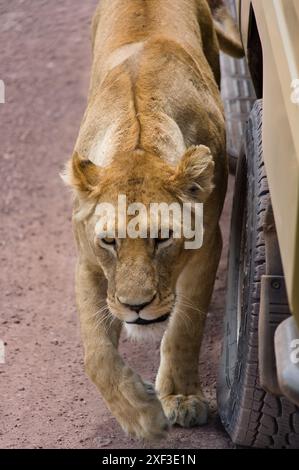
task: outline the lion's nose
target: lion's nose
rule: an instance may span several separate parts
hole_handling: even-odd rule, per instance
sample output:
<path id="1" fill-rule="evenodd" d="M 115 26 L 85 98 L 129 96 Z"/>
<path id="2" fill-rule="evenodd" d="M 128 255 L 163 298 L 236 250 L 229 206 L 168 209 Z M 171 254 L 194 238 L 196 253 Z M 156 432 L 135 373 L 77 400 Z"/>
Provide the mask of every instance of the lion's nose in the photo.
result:
<path id="1" fill-rule="evenodd" d="M 126 307 L 138 313 L 147 306 L 152 303 L 156 296 L 156 293 L 149 301 L 137 304 L 129 303 L 127 302 L 129 301 L 123 302 L 121 297 L 118 298 L 119 301 Z"/>

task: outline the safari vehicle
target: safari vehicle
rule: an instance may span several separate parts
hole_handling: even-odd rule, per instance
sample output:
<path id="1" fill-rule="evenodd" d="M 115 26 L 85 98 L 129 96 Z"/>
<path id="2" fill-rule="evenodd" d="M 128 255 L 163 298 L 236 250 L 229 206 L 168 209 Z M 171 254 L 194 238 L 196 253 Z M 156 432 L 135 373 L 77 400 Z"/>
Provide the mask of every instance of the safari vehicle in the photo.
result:
<path id="1" fill-rule="evenodd" d="M 236 82 L 231 96 L 226 96 L 225 105 L 228 118 L 229 152 L 232 159 L 239 153 L 237 166 L 231 227 L 227 293 L 223 345 L 218 382 L 218 406 L 222 422 L 234 442 L 240 445 L 271 448 L 299 448 L 299 317 L 299 102 L 298 98 L 299 68 L 299 0 L 231 0 L 230 6 L 235 9 L 246 57 L 244 62 L 223 63 L 224 75 L 228 73 L 226 67 L 230 67 L 230 79 Z M 242 134 L 242 121 L 246 121 L 241 144 L 238 149 L 236 133 Z"/>

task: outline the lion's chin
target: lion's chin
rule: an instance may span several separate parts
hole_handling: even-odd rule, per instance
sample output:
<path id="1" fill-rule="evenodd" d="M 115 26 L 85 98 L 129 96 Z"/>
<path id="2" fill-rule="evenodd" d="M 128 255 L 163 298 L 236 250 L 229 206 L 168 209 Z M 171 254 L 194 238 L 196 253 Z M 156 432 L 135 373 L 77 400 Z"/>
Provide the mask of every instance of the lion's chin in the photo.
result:
<path id="1" fill-rule="evenodd" d="M 131 324 L 125 323 L 125 330 L 128 338 L 133 341 L 139 342 L 150 341 L 150 342 L 161 341 L 164 333 L 167 327 L 168 321 L 164 321 L 159 323 L 154 323 L 144 326 L 146 325 Z"/>

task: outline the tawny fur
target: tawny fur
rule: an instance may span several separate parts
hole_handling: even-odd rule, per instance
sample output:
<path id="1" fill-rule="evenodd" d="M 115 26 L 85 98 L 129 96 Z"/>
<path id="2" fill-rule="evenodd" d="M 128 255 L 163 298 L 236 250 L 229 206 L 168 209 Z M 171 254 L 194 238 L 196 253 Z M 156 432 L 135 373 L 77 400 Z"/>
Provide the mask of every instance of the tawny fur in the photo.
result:
<path id="1" fill-rule="evenodd" d="M 93 60 L 88 105 L 82 122 L 73 157 L 67 167 L 66 180 L 74 189 L 75 197 L 73 219 L 78 251 L 76 278 L 76 293 L 85 351 L 85 369 L 98 388 L 110 409 L 126 432 L 136 437 L 149 439 L 163 436 L 170 422 L 190 427 L 207 421 L 207 405 L 202 394 L 198 372 L 198 359 L 205 318 L 212 292 L 221 250 L 221 236 L 218 224 L 226 191 L 227 167 L 224 117 L 220 94 L 219 44 L 208 4 L 205 0 L 101 0 L 94 17 L 92 30 Z M 118 194 L 126 194 L 129 202 L 139 201 L 148 206 L 150 202 L 179 202 L 183 199 L 204 202 L 204 244 L 199 250 L 184 250 L 183 240 L 176 240 L 165 249 L 157 249 L 153 239 L 119 239 L 115 248 L 103 248 L 95 236 L 96 208 L 100 202 L 117 203 Z M 161 346 L 161 362 L 156 383 L 156 394 L 120 357 L 117 348 L 123 320 L 132 321 L 138 315 L 125 305 L 152 300 L 151 304 L 140 312 L 145 318 L 154 319 L 171 312 Z"/>

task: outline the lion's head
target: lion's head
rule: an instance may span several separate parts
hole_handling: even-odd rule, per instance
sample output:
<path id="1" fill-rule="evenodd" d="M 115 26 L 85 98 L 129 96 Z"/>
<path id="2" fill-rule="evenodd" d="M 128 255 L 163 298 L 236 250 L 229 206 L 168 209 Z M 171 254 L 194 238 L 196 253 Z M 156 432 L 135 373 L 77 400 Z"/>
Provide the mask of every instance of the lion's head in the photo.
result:
<path id="1" fill-rule="evenodd" d="M 178 277 L 191 250 L 185 250 L 185 236 L 177 238 L 173 236 L 173 220 L 170 220 L 169 233 L 165 234 L 163 228 L 163 217 L 159 218 L 158 227 L 154 237 L 147 226 L 145 238 L 121 238 L 118 231 L 114 234 L 103 231 L 109 224 L 109 219 L 105 226 L 99 222 L 100 214 L 99 208 L 107 207 L 108 216 L 116 219 L 116 227 L 120 227 L 119 195 L 125 196 L 128 205 L 134 203 L 143 204 L 148 212 L 151 203 L 182 204 L 183 201 L 198 202 L 205 202 L 213 190 L 214 163 L 209 148 L 202 146 L 194 146 L 187 150 L 177 167 L 172 167 L 158 156 L 139 150 L 116 156 L 111 164 L 104 168 L 99 167 L 88 160 L 84 160 L 75 152 L 67 167 L 65 178 L 75 191 L 75 205 L 73 218 L 79 250 L 88 263 L 102 270 L 107 280 L 107 304 L 112 314 L 125 322 L 131 334 L 135 335 L 147 329 L 147 333 L 165 320 L 172 311 L 175 300 L 175 288 Z M 132 212 L 122 223 L 129 224 L 135 216 Z M 116 208 L 109 213 L 109 207 Z"/>

